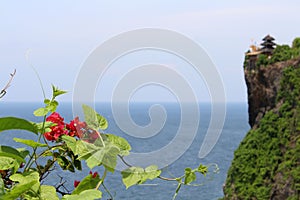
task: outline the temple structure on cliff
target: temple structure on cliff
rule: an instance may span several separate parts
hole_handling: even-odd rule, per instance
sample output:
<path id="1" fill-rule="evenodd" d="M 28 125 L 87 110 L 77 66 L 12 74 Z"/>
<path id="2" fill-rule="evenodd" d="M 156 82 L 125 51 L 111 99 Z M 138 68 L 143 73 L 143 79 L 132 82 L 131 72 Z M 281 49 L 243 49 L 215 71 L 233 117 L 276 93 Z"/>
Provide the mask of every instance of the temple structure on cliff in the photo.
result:
<path id="1" fill-rule="evenodd" d="M 274 48 L 275 50 L 274 46 L 276 45 L 273 41 L 275 40 L 272 36 L 268 35 L 263 38 L 263 43 L 261 43 L 262 48 L 261 49 L 261 53 L 266 54 L 264 55 L 270 56 L 272 55 Z"/>
<path id="2" fill-rule="evenodd" d="M 261 53 L 260 49 L 256 46 L 251 44 L 250 49 L 246 54 L 247 58 L 246 58 L 248 62 L 247 65 L 248 66 L 244 66 L 249 70 L 251 70 L 256 68 L 256 62 L 258 58 L 258 57 Z"/>
<path id="3" fill-rule="evenodd" d="M 262 54 L 267 55 L 268 59 L 270 59 L 275 48 L 276 44 L 274 41 L 275 40 L 272 36 L 268 35 L 262 39 L 263 41 L 261 44 L 261 48 L 257 46 L 252 44 L 250 47 L 250 49 L 247 53 L 246 51 L 247 61 L 248 61 L 247 66 L 244 66 L 249 70 L 257 69 L 256 68 L 256 62 L 258 58 L 259 55 Z"/>

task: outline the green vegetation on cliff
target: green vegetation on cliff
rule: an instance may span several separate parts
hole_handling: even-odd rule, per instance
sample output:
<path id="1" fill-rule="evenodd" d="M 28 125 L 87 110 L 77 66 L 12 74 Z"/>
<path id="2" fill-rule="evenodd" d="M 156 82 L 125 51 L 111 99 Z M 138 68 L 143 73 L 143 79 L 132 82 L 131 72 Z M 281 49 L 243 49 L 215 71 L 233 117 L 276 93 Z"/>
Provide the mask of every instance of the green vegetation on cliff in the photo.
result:
<path id="1" fill-rule="evenodd" d="M 262 53 L 258 55 L 257 59 L 255 63 L 255 66 L 258 67 L 264 66 L 271 65 L 277 62 L 286 61 L 300 56 L 300 39 L 299 37 L 294 39 L 291 46 L 290 46 L 286 44 L 280 45 L 276 45 L 276 47 L 273 52 L 271 57 L 270 58 L 265 54 Z M 243 63 L 245 69 L 249 64 L 249 56 L 246 55 L 245 57 L 244 64 Z"/>
<path id="2" fill-rule="evenodd" d="M 300 199 L 300 68 L 292 66 L 284 69 L 280 84 L 280 89 L 277 94 L 277 103 L 275 108 L 267 112 L 259 123 L 257 128 L 250 130 L 234 154 L 234 159 L 228 173 L 226 183 L 224 189 L 224 199 L 256 199 L 260 200 L 269 199 L 286 199 L 293 200 Z M 294 40 L 293 46 L 300 46 L 300 40 Z"/>
<path id="3" fill-rule="evenodd" d="M 297 57 L 300 55 L 300 38 L 295 38 L 293 41 L 291 48 L 290 46 L 285 44 L 283 45 L 277 45 L 273 52 L 271 59 L 266 59 L 264 65 L 273 64 L 277 62 L 284 61 Z M 260 64 L 259 61 L 260 61 L 259 58 L 257 62 L 258 66 Z"/>

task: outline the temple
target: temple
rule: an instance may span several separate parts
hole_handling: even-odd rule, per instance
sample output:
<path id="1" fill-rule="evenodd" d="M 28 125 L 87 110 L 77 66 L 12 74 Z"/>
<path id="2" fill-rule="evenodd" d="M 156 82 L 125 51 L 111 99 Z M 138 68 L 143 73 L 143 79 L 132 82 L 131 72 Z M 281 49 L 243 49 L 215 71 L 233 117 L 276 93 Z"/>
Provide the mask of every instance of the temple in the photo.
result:
<path id="1" fill-rule="evenodd" d="M 274 46 L 276 46 L 276 43 L 272 42 L 275 40 L 272 36 L 268 35 L 262 39 L 263 41 L 261 44 L 262 47 L 260 48 L 255 45 L 251 45 L 250 48 L 250 49 L 247 53 L 246 51 L 247 61 L 248 61 L 246 66 L 245 67 L 249 70 L 254 70 L 256 67 L 256 62 L 260 54 L 264 54 L 267 55 L 268 59 L 270 59 L 272 55 L 274 48 L 275 50 Z"/>
<path id="2" fill-rule="evenodd" d="M 274 48 L 275 50 L 274 46 L 276 45 L 273 41 L 275 40 L 272 36 L 268 35 L 263 38 L 263 43 L 261 43 L 262 48 L 261 49 L 261 53 L 266 54 L 264 55 L 270 56 L 272 55 Z"/>

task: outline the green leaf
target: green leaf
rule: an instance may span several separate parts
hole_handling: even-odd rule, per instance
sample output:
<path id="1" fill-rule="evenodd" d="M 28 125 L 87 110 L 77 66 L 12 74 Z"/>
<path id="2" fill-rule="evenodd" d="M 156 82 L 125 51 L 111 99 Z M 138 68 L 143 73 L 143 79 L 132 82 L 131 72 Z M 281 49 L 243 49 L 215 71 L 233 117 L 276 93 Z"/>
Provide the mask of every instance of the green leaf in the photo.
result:
<path id="1" fill-rule="evenodd" d="M 22 156 L 19 151 L 11 147 L 7 146 L 0 146 L 0 156 L 13 158 L 20 162 L 20 163 L 25 162 L 24 158 Z"/>
<path id="2" fill-rule="evenodd" d="M 77 142 L 75 138 L 67 135 L 62 135 L 61 138 L 64 142 L 66 142 L 68 148 L 69 148 L 74 152 L 76 152 L 76 142 Z"/>
<path id="3" fill-rule="evenodd" d="M 89 173 L 89 175 L 84 178 L 84 179 L 80 181 L 79 185 L 76 187 L 72 193 L 73 194 L 79 194 L 84 191 L 89 189 L 93 189 L 96 188 L 97 185 L 101 179 L 97 175 L 94 179 Z"/>
<path id="4" fill-rule="evenodd" d="M 57 108 L 58 104 L 58 102 L 54 100 L 52 101 L 47 105 L 46 106 L 47 109 L 52 112 L 55 112 Z"/>
<path id="5" fill-rule="evenodd" d="M 73 162 L 76 169 L 81 171 L 82 169 L 82 165 L 80 160 L 74 159 Z"/>
<path id="6" fill-rule="evenodd" d="M 120 151 L 118 147 L 109 143 L 108 143 L 104 146 L 100 147 L 81 140 L 76 141 L 75 139 L 68 136 L 63 136 L 62 138 L 66 143 L 69 148 L 73 151 L 74 155 L 79 155 L 78 159 L 87 161 L 86 162 L 86 163 L 90 169 L 102 164 L 108 171 L 113 172 L 116 166 L 117 162 L 117 157 Z"/>
<path id="7" fill-rule="evenodd" d="M 99 127 L 96 112 L 94 109 L 86 105 L 82 105 L 83 110 L 84 114 L 85 121 L 89 127 L 93 129 L 98 130 Z"/>
<path id="8" fill-rule="evenodd" d="M 13 200 L 17 199 L 21 195 L 25 195 L 30 197 L 30 199 L 35 199 L 33 198 L 37 196 L 34 194 L 37 194 L 40 186 L 39 181 L 39 176 L 38 172 L 28 172 L 30 173 L 18 174 L 14 174 L 10 176 L 10 179 L 13 181 L 18 182 L 11 190 L 1 197 L 2 199 L 9 200 Z M 29 193 L 26 195 L 27 191 Z M 34 193 L 31 192 L 34 191 Z"/>
<path id="9" fill-rule="evenodd" d="M 23 156 L 24 160 L 26 156 L 29 155 L 30 152 L 26 149 L 24 148 L 20 148 L 16 149 L 18 150 L 22 158 Z"/>
<path id="10" fill-rule="evenodd" d="M 119 148 L 113 145 L 106 145 L 106 147 L 104 147 L 103 152 L 104 155 L 103 156 L 102 163 L 103 165 L 108 171 L 113 172 L 114 172 L 115 169 L 117 164 L 117 159 L 118 155 L 120 152 Z"/>
<path id="11" fill-rule="evenodd" d="M 68 92 L 58 89 L 58 87 L 55 87 L 53 84 L 52 86 L 52 90 L 53 94 L 52 95 L 54 100 L 57 96 L 64 94 Z"/>
<path id="12" fill-rule="evenodd" d="M 194 171 L 190 168 L 186 168 L 185 171 L 185 177 L 184 184 L 189 184 L 194 181 L 196 180 L 196 175 Z"/>
<path id="13" fill-rule="evenodd" d="M 124 184 L 126 187 L 127 188 L 131 187 L 133 185 L 140 184 L 144 183 L 147 179 L 152 180 L 156 178 L 161 174 L 161 170 L 158 170 L 158 167 L 154 165 L 151 165 L 144 170 L 143 168 L 137 167 L 131 167 L 121 172 L 122 176 L 122 180 Z"/>
<path id="14" fill-rule="evenodd" d="M 0 199 L 3 199 L 1 197 L 4 193 L 4 183 L 2 178 L 0 178 Z"/>
<path id="15" fill-rule="evenodd" d="M 32 185 L 36 184 L 36 181 L 32 181 L 21 185 L 19 184 L 13 187 L 13 189 L 2 196 L 0 196 L 1 199 L 6 200 L 15 200 L 21 195 L 25 193 L 31 189 Z"/>
<path id="16" fill-rule="evenodd" d="M 96 114 L 99 125 L 99 128 L 102 130 L 104 130 L 108 128 L 108 123 L 105 117 L 104 117 L 97 113 L 98 114 Z"/>
<path id="17" fill-rule="evenodd" d="M 55 123 L 48 121 L 44 121 L 46 122 L 36 123 L 35 124 L 35 125 L 38 131 L 41 132 L 49 132 L 52 130 L 49 128 L 55 125 Z"/>
<path id="18" fill-rule="evenodd" d="M 144 169 L 139 167 L 131 167 L 121 172 L 122 176 L 122 180 L 127 189 L 132 186 L 138 184 L 142 179 L 142 177 L 144 173 Z"/>
<path id="19" fill-rule="evenodd" d="M 46 104 L 46 105 L 50 103 L 51 102 L 50 99 L 44 99 L 44 104 Z"/>
<path id="20" fill-rule="evenodd" d="M 2 157 L 1 155 L 0 160 L 0 170 L 7 170 L 12 168 L 18 165 L 18 163 L 14 158 L 6 157 Z"/>
<path id="21" fill-rule="evenodd" d="M 37 129 L 34 124 L 26 120 L 20 118 L 10 117 L 3 117 L 5 118 L 0 118 L 0 133 L 1 131 L 17 129 L 24 130 L 26 130 L 30 132 L 36 133 L 36 134 L 38 133 Z"/>
<path id="22" fill-rule="evenodd" d="M 89 127 L 95 130 L 101 129 L 103 130 L 107 129 L 108 125 L 108 123 L 106 119 L 102 116 L 97 113 L 94 109 L 89 106 L 85 105 L 82 105 L 83 110 L 85 119 L 85 121 Z"/>
<path id="23" fill-rule="evenodd" d="M 83 159 L 87 159 L 90 155 L 91 157 L 91 154 L 99 149 L 99 147 L 98 147 L 93 144 L 80 140 L 76 141 L 75 147 L 74 151 L 73 151 L 75 155 L 79 155 L 81 160 L 81 158 Z"/>
<path id="24" fill-rule="evenodd" d="M 45 144 L 39 143 L 32 140 L 28 140 L 19 138 L 13 138 L 13 140 L 17 142 L 22 143 L 29 146 L 34 148 L 39 147 L 47 147 L 47 145 Z"/>
<path id="25" fill-rule="evenodd" d="M 104 147 L 98 147 L 96 151 L 95 150 L 87 160 L 86 158 L 86 162 L 89 168 L 91 169 L 98 165 L 103 164 L 103 166 L 109 171 L 113 173 L 117 163 L 117 157 L 120 151 L 116 146 L 110 144 L 106 144 L 106 146 Z"/>
<path id="26" fill-rule="evenodd" d="M 96 148 L 93 144 L 85 143 L 84 142 L 80 140 L 78 141 L 73 137 L 65 135 L 64 135 L 60 138 L 66 143 L 67 147 L 71 149 L 72 153 L 73 152 L 71 157 L 75 167 L 79 170 L 81 170 L 82 169 L 81 162 L 78 157 L 78 155 L 84 155 L 88 158 L 91 155 L 90 152 L 91 149 L 96 150 Z"/>
<path id="27" fill-rule="evenodd" d="M 29 173 L 18 174 L 14 174 L 10 176 L 10 178 L 12 181 L 19 182 L 18 186 L 21 186 L 26 184 L 30 182 L 31 184 L 31 190 L 32 190 L 37 193 L 39 189 L 40 185 L 39 180 L 39 176 L 38 172 L 27 172 Z"/>
<path id="28" fill-rule="evenodd" d="M 69 195 L 64 195 L 62 199 L 63 200 L 83 200 L 81 199 L 89 200 L 93 200 L 102 198 L 102 192 L 98 190 L 92 189 L 88 189 L 90 190 L 86 190 L 80 193 L 79 195 L 75 194 Z"/>
<path id="29" fill-rule="evenodd" d="M 125 156 L 129 155 L 130 149 L 131 151 L 131 147 L 130 145 L 127 141 L 127 140 L 121 137 L 111 134 L 105 134 L 106 137 L 107 135 L 108 140 L 114 145 L 118 147 L 120 150 L 120 154 L 121 156 Z"/>
<path id="30" fill-rule="evenodd" d="M 209 171 L 208 170 L 207 166 L 205 166 L 201 164 L 200 164 L 197 170 L 198 172 L 204 175 L 207 175 L 205 174 Z"/>
<path id="31" fill-rule="evenodd" d="M 147 166 L 149 167 L 145 168 L 145 173 L 143 177 L 144 181 L 146 181 L 148 179 L 152 180 L 156 178 L 161 174 L 161 170 L 158 170 L 158 167 L 154 165 L 150 165 L 152 166 Z"/>
<path id="32" fill-rule="evenodd" d="M 57 161 L 59 165 L 60 165 L 63 170 L 68 170 L 72 172 L 75 172 L 74 166 L 73 165 L 71 161 L 70 161 L 64 156 L 59 155 L 57 158 Z"/>
<path id="33" fill-rule="evenodd" d="M 58 196 L 57 195 L 55 187 L 47 185 L 42 185 L 40 189 L 40 193 L 43 200 L 59 200 Z"/>
<path id="34" fill-rule="evenodd" d="M 40 108 L 36 109 L 33 113 L 34 115 L 38 117 L 42 116 L 46 116 L 49 112 L 50 110 L 47 108 Z"/>

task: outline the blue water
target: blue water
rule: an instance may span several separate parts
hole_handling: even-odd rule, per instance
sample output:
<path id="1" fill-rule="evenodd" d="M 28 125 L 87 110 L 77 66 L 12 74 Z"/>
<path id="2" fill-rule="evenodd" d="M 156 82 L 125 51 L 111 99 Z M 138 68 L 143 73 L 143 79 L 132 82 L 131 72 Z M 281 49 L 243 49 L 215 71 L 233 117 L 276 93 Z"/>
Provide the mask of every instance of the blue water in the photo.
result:
<path id="1" fill-rule="evenodd" d="M 203 183 L 203 186 L 183 186 L 178 194 L 177 199 L 188 200 L 210 200 L 217 199 L 223 196 L 222 187 L 226 178 L 226 174 L 233 158 L 234 151 L 249 129 L 248 120 L 247 107 L 247 103 L 232 103 L 227 105 L 227 110 L 225 124 L 218 142 L 208 156 L 201 160 L 198 156 L 199 150 L 207 130 L 211 115 L 209 104 L 200 104 L 200 121 L 197 135 L 189 149 L 176 161 L 169 166 L 163 169 L 163 175 L 167 177 L 178 176 L 182 175 L 186 167 L 196 168 L 201 163 L 207 165 L 215 162 L 219 168 L 219 174 L 213 174 L 211 169 L 208 177 L 198 176 L 199 180 L 198 183 Z M 152 137 L 144 139 L 132 137 L 124 133 L 116 124 L 112 116 L 112 112 L 109 104 L 96 104 L 96 110 L 108 119 L 109 127 L 106 131 L 108 133 L 114 133 L 127 139 L 131 145 L 134 152 L 146 152 L 161 148 L 170 142 L 175 135 L 181 119 L 180 108 L 176 103 L 160 103 L 164 107 L 168 115 L 165 126 L 160 133 Z M 159 180 L 150 181 L 143 185 L 133 186 L 126 190 L 125 186 L 122 183 L 120 174 L 117 170 L 114 174 L 109 174 L 105 183 L 115 199 L 129 199 L 133 200 L 148 199 L 163 200 L 172 198 L 176 188 L 176 183 Z M 40 103 L 14 103 L 0 102 L 0 117 L 7 116 L 12 116 L 25 118 L 29 120 L 37 122 L 43 119 L 33 116 L 32 111 L 43 105 Z M 72 190 L 74 180 L 80 180 L 89 173 L 89 169 L 85 166 L 83 171 L 75 173 L 63 172 L 57 167 L 56 171 L 52 172 L 52 176 L 49 176 L 46 182 L 54 185 L 60 181 L 59 175 L 65 174 L 66 180 L 65 186 Z M 146 126 L 150 121 L 148 114 L 148 110 L 151 104 L 147 103 L 136 103 L 130 105 L 129 109 L 132 118 L 136 124 Z M 11 140 L 15 137 L 30 138 L 35 138 L 34 134 L 22 131 L 10 131 L 0 133 L 0 144 L 18 147 L 23 146 Z M 64 117 L 67 122 L 73 118 L 72 107 L 71 103 L 61 103 L 58 108 L 58 112 Z M 96 171 L 102 172 L 102 168 L 96 168 L 92 170 Z M 104 191 L 103 199 L 109 198 Z"/>

